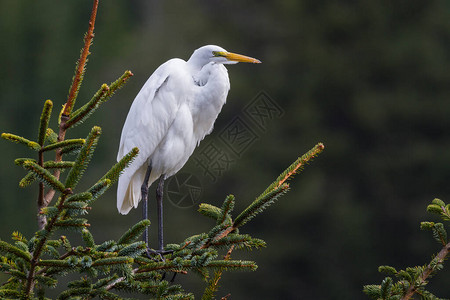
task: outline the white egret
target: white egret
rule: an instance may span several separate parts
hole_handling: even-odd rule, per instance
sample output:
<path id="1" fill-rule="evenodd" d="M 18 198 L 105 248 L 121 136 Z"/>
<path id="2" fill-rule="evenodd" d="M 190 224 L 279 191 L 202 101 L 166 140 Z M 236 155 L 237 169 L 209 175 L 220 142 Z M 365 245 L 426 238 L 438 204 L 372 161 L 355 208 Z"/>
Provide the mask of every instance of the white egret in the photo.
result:
<path id="1" fill-rule="evenodd" d="M 143 218 L 147 219 L 147 203 L 148 187 L 159 178 L 159 182 L 156 193 L 158 222 L 158 240 L 159 252 L 163 251 L 163 230 L 162 201 L 164 180 L 178 172 L 184 165 L 202 139 L 212 131 L 213 125 L 225 102 L 230 86 L 227 70 L 223 65 L 241 62 L 260 63 L 257 59 L 229 52 L 218 46 L 208 45 L 195 50 L 188 61 L 176 58 L 170 60 L 158 67 L 144 85 L 134 100 L 132 104 L 123 127 L 117 159 L 118 161 L 134 147 L 138 147 L 140 151 L 137 157 L 124 171 L 119 178 L 117 193 L 117 208 L 121 214 L 127 214 L 132 207 L 136 208 L 140 200 L 143 199 Z M 144 240 L 148 243 L 148 230 L 144 234 Z"/>

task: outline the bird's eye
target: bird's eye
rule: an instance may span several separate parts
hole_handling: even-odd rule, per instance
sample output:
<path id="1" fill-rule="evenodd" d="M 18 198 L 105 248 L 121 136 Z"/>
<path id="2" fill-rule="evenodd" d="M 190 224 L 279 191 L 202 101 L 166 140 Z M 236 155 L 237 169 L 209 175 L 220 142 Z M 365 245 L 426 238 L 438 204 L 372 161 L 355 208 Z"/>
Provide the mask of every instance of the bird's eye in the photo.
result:
<path id="1" fill-rule="evenodd" d="M 212 51 L 213 56 L 216 57 L 223 57 L 225 56 L 224 52 L 220 51 Z"/>

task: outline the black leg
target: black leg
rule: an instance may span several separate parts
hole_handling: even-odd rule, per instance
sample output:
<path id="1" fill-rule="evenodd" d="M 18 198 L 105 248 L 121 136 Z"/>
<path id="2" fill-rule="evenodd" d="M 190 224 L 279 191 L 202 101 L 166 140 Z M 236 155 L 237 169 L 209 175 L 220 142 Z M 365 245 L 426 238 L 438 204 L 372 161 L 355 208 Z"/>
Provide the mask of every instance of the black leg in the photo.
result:
<path id="1" fill-rule="evenodd" d="M 147 169 L 143 184 L 142 183 L 141 190 L 141 199 L 143 203 L 143 209 L 142 213 L 143 219 L 148 219 L 148 183 L 151 171 L 151 166 L 149 165 Z M 146 227 L 144 232 L 143 239 L 147 246 L 148 248 L 148 227 Z"/>
<path id="2" fill-rule="evenodd" d="M 163 238 L 163 199 L 164 179 L 165 175 L 163 173 L 160 178 L 158 186 L 156 192 L 157 207 L 158 223 L 158 241 L 159 251 L 163 252 L 164 243 Z"/>

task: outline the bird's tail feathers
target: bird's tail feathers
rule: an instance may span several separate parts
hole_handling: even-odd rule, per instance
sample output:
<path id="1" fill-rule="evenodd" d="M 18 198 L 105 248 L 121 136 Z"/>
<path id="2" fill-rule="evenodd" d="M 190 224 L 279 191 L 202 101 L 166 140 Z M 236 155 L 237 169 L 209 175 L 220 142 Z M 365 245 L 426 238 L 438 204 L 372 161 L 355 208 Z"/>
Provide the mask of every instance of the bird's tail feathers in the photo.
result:
<path id="1" fill-rule="evenodd" d="M 128 214 L 132 207 L 137 208 L 141 195 L 141 187 L 145 177 L 146 168 L 147 166 L 145 164 L 142 166 L 133 173 L 125 171 L 119 178 L 118 186 L 117 199 L 117 208 L 121 214 Z"/>
<path id="2" fill-rule="evenodd" d="M 119 212 L 124 215 L 129 213 L 132 208 L 137 208 L 139 203 L 141 199 L 141 188 L 144 181 L 148 165 L 144 164 L 134 172 L 128 169 L 119 177 L 118 185 L 117 198 L 117 207 Z M 148 182 L 148 187 L 158 178 L 154 172 L 152 172 Z"/>

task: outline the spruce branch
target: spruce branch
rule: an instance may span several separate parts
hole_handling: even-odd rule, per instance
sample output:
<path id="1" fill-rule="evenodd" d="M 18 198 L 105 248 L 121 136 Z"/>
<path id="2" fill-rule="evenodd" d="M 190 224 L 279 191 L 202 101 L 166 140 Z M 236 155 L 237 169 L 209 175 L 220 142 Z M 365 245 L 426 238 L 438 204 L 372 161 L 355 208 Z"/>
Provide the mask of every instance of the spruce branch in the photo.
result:
<path id="1" fill-rule="evenodd" d="M 70 140 L 66 140 L 58 142 L 45 146 L 40 150 L 43 152 L 44 152 L 61 148 L 61 152 L 62 150 L 63 152 L 64 148 L 73 147 L 80 147 L 85 144 L 85 139 L 68 139 Z"/>
<path id="2" fill-rule="evenodd" d="M 58 136 L 51 128 L 47 128 L 46 133 L 45 140 L 46 138 L 47 143 L 52 144 L 57 142 Z"/>
<path id="3" fill-rule="evenodd" d="M 53 175 L 47 170 L 36 163 L 32 161 L 27 161 L 23 162 L 22 166 L 29 171 L 33 172 L 37 179 L 51 187 L 61 192 L 61 193 L 65 193 L 66 192 L 66 188 L 63 183 L 62 183 Z"/>
<path id="4" fill-rule="evenodd" d="M 94 112 L 98 109 L 100 105 L 106 102 L 114 93 L 118 89 L 122 87 L 133 74 L 132 72 L 127 70 L 123 75 L 109 86 L 107 84 L 103 84 L 99 90 L 95 93 L 91 100 L 81 107 L 74 112 L 73 113 L 70 119 L 66 122 L 65 127 L 67 129 L 73 126 L 81 123 L 85 120 Z"/>
<path id="5" fill-rule="evenodd" d="M 128 244 L 137 240 L 142 234 L 144 232 L 146 227 L 150 226 L 150 221 L 148 220 L 142 220 L 136 224 L 125 233 L 117 242 L 119 244 Z"/>
<path id="6" fill-rule="evenodd" d="M 1 137 L 7 140 L 17 143 L 22 144 L 28 147 L 33 150 L 38 151 L 42 148 L 41 147 L 38 142 L 31 141 L 27 139 L 20 136 L 8 133 L 2 133 Z"/>
<path id="7" fill-rule="evenodd" d="M 14 160 L 14 163 L 19 166 L 24 166 L 22 165 L 26 162 L 32 162 L 36 163 L 36 160 L 31 158 L 18 158 Z"/>
<path id="8" fill-rule="evenodd" d="M 260 197 L 280 187 L 284 183 L 295 175 L 302 171 L 306 164 L 307 164 L 324 150 L 324 146 L 322 143 L 318 143 L 309 151 L 300 157 L 293 163 L 282 173 L 280 175 L 260 196 Z"/>
<path id="9" fill-rule="evenodd" d="M 19 181 L 19 185 L 22 189 L 23 188 L 29 185 L 34 182 L 37 178 L 34 172 L 29 172 Z"/>
<path id="10" fill-rule="evenodd" d="M 110 87 L 107 93 L 107 96 L 108 98 L 112 96 L 118 89 L 122 88 L 125 83 L 134 75 L 130 70 L 128 70 L 124 72 L 124 74 L 115 81 L 110 84 Z M 106 99 L 102 101 L 106 101 L 108 99 Z"/>
<path id="11" fill-rule="evenodd" d="M 215 271 L 214 275 L 208 282 L 207 288 L 205 290 L 203 294 L 201 299 L 204 300 L 208 300 L 213 299 L 213 298 L 219 287 L 219 282 L 221 278 L 224 271 L 224 268 L 219 268 L 219 269 Z M 231 246 L 224 257 L 224 260 L 229 261 L 231 258 L 231 254 L 235 246 Z"/>
<path id="12" fill-rule="evenodd" d="M 80 202 L 90 203 L 88 202 L 91 201 L 93 196 L 92 195 L 90 192 L 82 192 L 84 193 L 79 193 L 72 195 L 66 199 L 65 203 Z"/>
<path id="13" fill-rule="evenodd" d="M 66 180 L 65 184 L 67 188 L 74 188 L 77 184 L 83 174 L 89 163 L 91 159 L 101 133 L 101 128 L 97 126 L 94 126 L 91 131 L 87 138 L 85 143 L 81 149 L 78 155 L 74 165 L 70 170 Z"/>
<path id="14" fill-rule="evenodd" d="M 87 192 L 91 194 L 92 196 L 91 200 L 88 201 L 88 204 L 90 204 L 105 192 L 111 185 L 111 181 L 108 179 L 105 179 L 101 180 L 88 189 Z"/>
<path id="15" fill-rule="evenodd" d="M 234 228 L 238 228 L 245 224 L 257 215 L 263 211 L 276 201 L 279 197 L 283 195 L 287 192 L 289 188 L 289 184 L 284 184 L 279 186 L 274 189 L 269 191 L 262 194 L 240 214 L 235 218 L 233 225 Z"/>
<path id="16" fill-rule="evenodd" d="M 420 275 L 415 281 L 414 284 L 410 285 L 401 299 L 402 300 L 407 300 L 412 298 L 414 294 L 418 293 L 420 288 L 424 286 L 427 282 L 427 279 L 431 276 L 438 270 L 440 269 L 442 264 L 448 256 L 450 252 L 450 242 L 444 246 L 436 256 L 425 268 Z"/>
<path id="17" fill-rule="evenodd" d="M 128 167 L 139 153 L 139 148 L 135 147 L 128 153 L 118 162 L 98 181 L 101 181 L 107 179 L 111 180 L 111 184 L 114 184 L 118 179 L 120 175 L 126 167 Z"/>
<path id="18" fill-rule="evenodd" d="M 0 240 L 0 252 L 3 253 L 8 253 L 12 254 L 17 257 L 19 257 L 26 260 L 28 263 L 31 259 L 31 255 L 27 252 L 23 250 L 4 241 Z"/>
<path id="19" fill-rule="evenodd" d="M 71 168 L 73 167 L 75 163 L 71 161 L 65 161 L 57 162 L 51 161 L 47 161 L 42 165 L 47 169 L 66 169 Z"/>
<path id="20" fill-rule="evenodd" d="M 52 101 L 51 100 L 47 100 L 44 105 L 40 120 L 40 123 L 38 135 L 38 139 L 37 141 L 40 146 L 44 145 L 45 138 L 50 118 L 53 105 Z"/>
<path id="21" fill-rule="evenodd" d="M 363 289 L 364 293 L 373 299 L 397 299 L 406 300 L 411 299 L 416 294 L 425 299 L 439 299 L 425 289 L 429 279 L 443 268 L 444 261 L 448 258 L 450 251 L 450 242 L 447 241 L 447 233 L 442 223 L 428 222 L 421 222 L 420 227 L 431 231 L 434 238 L 439 244 L 444 246 L 431 260 L 427 265 L 423 266 L 409 267 L 404 270 L 397 271 L 394 267 L 386 266 L 379 266 L 379 272 L 385 273 L 390 276 L 394 276 L 399 280 L 394 284 L 391 278 L 387 277 L 382 281 L 381 285 L 366 285 Z M 437 214 L 445 221 L 449 221 L 447 213 L 448 206 L 441 199 L 434 199 L 431 204 L 426 208 L 428 212 Z"/>
<path id="22" fill-rule="evenodd" d="M 235 201 L 235 197 L 232 195 L 228 195 L 230 196 L 227 196 L 223 204 L 218 217 L 217 220 L 216 224 L 220 224 L 224 223 L 231 224 L 231 216 L 230 214 L 234 208 Z"/>
<path id="23" fill-rule="evenodd" d="M 103 84 L 99 90 L 95 93 L 91 100 L 84 105 L 73 113 L 70 119 L 66 122 L 65 127 L 67 129 L 79 123 L 82 123 L 92 112 L 98 108 L 100 102 L 104 97 L 109 89 L 109 87 L 107 84 Z"/>
<path id="24" fill-rule="evenodd" d="M 198 211 L 203 215 L 209 217 L 217 221 L 221 214 L 221 210 L 220 208 L 210 204 L 204 203 L 200 203 Z"/>

